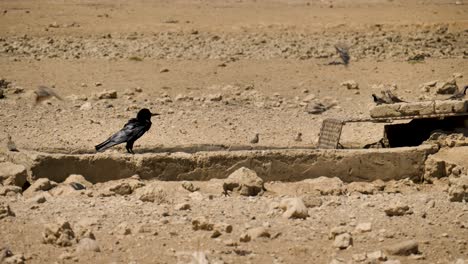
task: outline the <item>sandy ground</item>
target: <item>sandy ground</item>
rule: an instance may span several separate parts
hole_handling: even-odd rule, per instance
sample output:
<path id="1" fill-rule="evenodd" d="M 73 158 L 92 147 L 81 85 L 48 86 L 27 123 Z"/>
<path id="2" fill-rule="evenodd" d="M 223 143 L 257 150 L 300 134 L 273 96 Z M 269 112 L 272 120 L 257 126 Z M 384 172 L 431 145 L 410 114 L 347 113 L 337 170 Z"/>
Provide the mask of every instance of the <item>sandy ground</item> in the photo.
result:
<path id="1" fill-rule="evenodd" d="M 0 141 L 10 134 L 18 149 L 69 153 L 92 152 L 95 146 L 120 128 L 142 108 L 146 107 L 162 115 L 153 119 L 153 128 L 135 144 L 135 149 L 157 150 L 166 147 L 217 144 L 252 147 L 250 140 L 259 132 L 261 147 L 315 147 L 321 122 L 326 118 L 368 117 L 372 94 L 388 87 L 405 100 L 413 101 L 448 97 L 431 91 L 423 92 L 420 85 L 436 80 L 445 81 L 455 76 L 459 87 L 468 84 L 468 3 L 464 1 L 369 1 L 309 1 L 295 0 L 273 1 L 187 1 L 83 1 L 20 1 L 6 0 L 0 2 L 0 77 L 11 83 L 4 88 L 5 98 L 0 99 Z M 12 207 L 17 216 L 1 221 L 0 246 L 9 246 L 14 253 L 26 254 L 28 263 L 77 262 L 84 263 L 177 263 L 177 253 L 208 250 L 209 259 L 233 263 L 325 263 L 342 258 L 345 262 L 352 261 L 352 255 L 379 250 L 390 243 L 411 239 L 419 240 L 423 257 L 395 257 L 403 263 L 450 263 L 459 258 L 467 258 L 466 231 L 451 220 L 466 221 L 466 204 L 448 202 L 444 191 L 447 183 L 442 182 L 440 186 L 412 186 L 399 195 L 388 194 L 322 197 L 325 206 L 319 207 L 318 214 L 304 220 L 288 220 L 268 215 L 268 204 L 283 197 L 276 193 L 254 198 L 219 196 L 219 189 L 211 192 L 217 198 L 207 199 L 211 191 L 202 192 L 205 198 L 191 202 L 192 210 L 188 213 L 173 212 L 174 205 L 188 199 L 186 194 L 175 192 L 169 203 L 157 204 L 140 203 L 134 196 L 97 198 L 83 195 L 74 200 L 66 196 L 51 199 L 32 211 L 25 198 L 0 198 Z M 76 212 L 82 209 L 99 224 L 93 230 L 101 246 L 101 252 L 69 257 L 58 258 L 65 249 L 39 243 L 44 224 L 62 216 L 76 226 L 84 214 Z M 358 235 L 352 248 L 344 251 L 333 248 L 328 237 L 329 229 L 339 225 L 348 226 L 352 222 L 373 222 L 371 235 Z M 345 127 L 342 139 L 343 145 L 362 146 L 382 138 L 382 124 L 352 124 Z M 191 219 L 202 215 L 234 225 L 234 233 L 214 240 L 202 231 L 191 231 Z M 231 247 L 222 242 L 228 239 L 238 240 L 242 231 L 255 226 L 267 226 L 278 238 Z M 414 214 L 390 219 L 382 212 L 383 205 L 394 199 L 417 204 Z M 135 229 L 138 224 L 150 223 L 159 235 L 134 234 L 116 238 L 112 230 L 123 220 Z M 52 99 L 34 106 L 34 91 L 38 85 L 53 87 L 63 100 Z M 335 44 L 348 46 L 351 58 L 349 66 L 329 64 L 340 60 L 334 49 Z M 322 114 L 312 115 L 305 111 L 307 103 L 320 102 L 332 107 Z M 426 199 L 435 199 L 436 206 L 425 219 L 421 216 Z M 104 91 L 117 91 L 116 99 L 98 99 Z M 348 89 L 340 84 L 351 79 L 357 82 L 359 89 Z M 381 241 L 378 237 L 382 228 L 394 235 Z M 161 223 L 163 210 L 169 210 L 168 223 Z M 181 183 L 160 183 L 176 190 Z M 123 152 L 123 146 L 109 151 Z M 302 132 L 302 141 L 293 140 Z M 93 192 L 99 192 L 100 187 L 93 186 Z M 211 183 L 197 183 L 204 188 Z"/>

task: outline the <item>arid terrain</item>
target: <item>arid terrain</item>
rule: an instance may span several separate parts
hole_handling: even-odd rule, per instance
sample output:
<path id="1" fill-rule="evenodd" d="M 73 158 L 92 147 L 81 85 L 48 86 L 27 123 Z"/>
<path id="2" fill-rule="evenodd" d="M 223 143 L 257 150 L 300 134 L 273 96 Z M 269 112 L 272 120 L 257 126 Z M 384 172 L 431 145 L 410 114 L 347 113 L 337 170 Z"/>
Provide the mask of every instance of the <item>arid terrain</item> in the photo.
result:
<path id="1" fill-rule="evenodd" d="M 468 263 L 468 186 L 466 137 L 444 138 L 429 143 L 438 146 L 413 168 L 422 175 L 396 180 L 379 180 L 383 172 L 376 168 L 371 182 L 355 181 L 344 174 L 294 182 L 276 181 L 257 168 L 267 166 L 262 149 L 285 149 L 285 164 L 295 163 L 288 149 L 311 149 L 316 146 L 322 121 L 327 118 L 367 118 L 374 103 L 370 96 L 388 88 L 405 101 L 444 99 L 451 95 L 446 88 L 468 86 L 468 2 L 464 0 L 385 0 L 174 0 L 99 1 L 79 0 L 1 0 L 0 5 L 0 242 L 0 262 L 11 263 L 383 263 Z M 195 165 L 183 163 L 194 173 L 181 177 L 173 167 L 163 171 L 172 181 L 161 181 L 160 174 L 150 178 L 142 159 L 153 158 L 186 161 L 172 153 L 219 150 L 248 151 L 251 171 L 239 171 L 241 179 L 225 175 L 202 175 L 208 165 L 194 157 Z M 45 153 L 51 157 L 72 155 L 79 161 L 84 154 L 90 168 L 101 160 L 103 179 L 83 175 L 63 175 L 64 182 L 53 182 L 35 177 L 35 153 Z M 123 144 L 101 154 L 94 154 L 94 147 L 118 130 L 143 107 L 162 115 L 152 118 L 152 129 L 134 144 L 136 155 L 126 154 Z M 346 148 L 358 148 L 382 139 L 383 123 L 355 123 L 344 126 L 341 142 Z M 108 176 L 112 169 L 105 159 L 128 161 L 145 173 L 127 178 Z M 51 87 L 59 96 L 36 103 L 37 86 Z M 70 160 L 47 170 L 78 172 L 84 170 Z M 349 48 L 350 62 L 344 66 L 334 46 Z M 409 163 L 399 151 L 395 150 L 392 170 L 401 166 L 396 160 Z M 9 135 L 19 151 L 12 153 L 7 146 Z M 379 164 L 366 156 L 360 163 Z M 261 192 L 245 193 L 244 185 Z M 231 187 L 229 179 L 239 182 L 241 187 Z M 258 132 L 258 143 L 250 143 Z M 225 154 L 208 159 L 212 162 Z M 33 185 L 26 189 L 25 180 Z M 321 110 L 311 114 L 310 108 Z"/>

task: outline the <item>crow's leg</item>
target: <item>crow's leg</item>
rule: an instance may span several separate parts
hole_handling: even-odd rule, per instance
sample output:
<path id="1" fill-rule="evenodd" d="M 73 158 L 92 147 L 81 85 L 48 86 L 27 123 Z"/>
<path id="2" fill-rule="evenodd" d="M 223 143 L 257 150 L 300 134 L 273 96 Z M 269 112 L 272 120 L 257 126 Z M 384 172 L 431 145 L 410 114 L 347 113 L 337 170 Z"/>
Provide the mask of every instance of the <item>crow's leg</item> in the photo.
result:
<path id="1" fill-rule="evenodd" d="M 126 145 L 126 149 L 128 153 L 132 154 L 136 154 L 133 152 L 133 147 L 134 141 L 128 141 Z"/>

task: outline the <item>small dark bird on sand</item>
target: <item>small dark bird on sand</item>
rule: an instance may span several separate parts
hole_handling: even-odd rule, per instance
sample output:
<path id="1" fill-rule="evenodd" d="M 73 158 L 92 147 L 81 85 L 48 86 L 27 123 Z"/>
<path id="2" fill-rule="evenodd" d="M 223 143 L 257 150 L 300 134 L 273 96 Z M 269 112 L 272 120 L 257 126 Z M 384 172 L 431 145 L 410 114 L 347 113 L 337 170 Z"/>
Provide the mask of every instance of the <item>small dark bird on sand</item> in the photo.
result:
<path id="1" fill-rule="evenodd" d="M 149 109 L 144 108 L 139 111 L 136 118 L 131 118 L 123 128 L 101 144 L 95 146 L 96 152 L 101 152 L 113 146 L 126 142 L 126 149 L 128 153 L 134 154 L 133 150 L 133 146 L 134 142 L 142 136 L 146 132 L 150 129 L 152 124 L 150 117 L 160 115 L 156 113 L 151 113 Z"/>
<path id="2" fill-rule="evenodd" d="M 383 98 L 376 96 L 378 95 L 372 94 L 372 95 L 374 102 L 378 105 L 383 104 L 387 104 L 390 102 L 388 102 Z"/>
<path id="3" fill-rule="evenodd" d="M 389 90 L 384 90 L 386 91 L 382 91 L 382 95 L 387 96 L 391 103 L 395 103 L 406 102 L 402 100 L 396 96 Z"/>
<path id="4" fill-rule="evenodd" d="M 464 85 L 463 92 L 461 91 L 459 91 L 448 98 L 446 99 L 449 100 L 460 100 L 464 98 L 466 94 L 467 88 L 468 90 L 468 85 L 466 85 L 465 87 Z"/>
<path id="5" fill-rule="evenodd" d="M 343 62 L 343 63 L 346 67 L 349 63 L 350 59 L 349 52 L 348 48 L 343 46 L 335 45 L 335 48 Z"/>
<path id="6" fill-rule="evenodd" d="M 55 97 L 60 100 L 63 100 L 55 91 L 48 87 L 44 86 L 39 86 L 34 92 L 36 96 L 35 101 L 35 103 L 36 105 L 40 103 L 45 100 Z"/>

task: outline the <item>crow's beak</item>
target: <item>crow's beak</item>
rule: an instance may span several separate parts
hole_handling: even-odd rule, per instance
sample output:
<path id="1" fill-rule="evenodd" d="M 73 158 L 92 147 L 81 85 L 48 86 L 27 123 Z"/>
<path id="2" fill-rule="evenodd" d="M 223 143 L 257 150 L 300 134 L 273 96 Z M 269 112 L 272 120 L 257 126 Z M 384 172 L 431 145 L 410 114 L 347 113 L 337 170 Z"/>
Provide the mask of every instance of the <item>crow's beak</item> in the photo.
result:
<path id="1" fill-rule="evenodd" d="M 151 116 L 157 116 L 161 114 L 158 113 L 152 113 Z"/>

